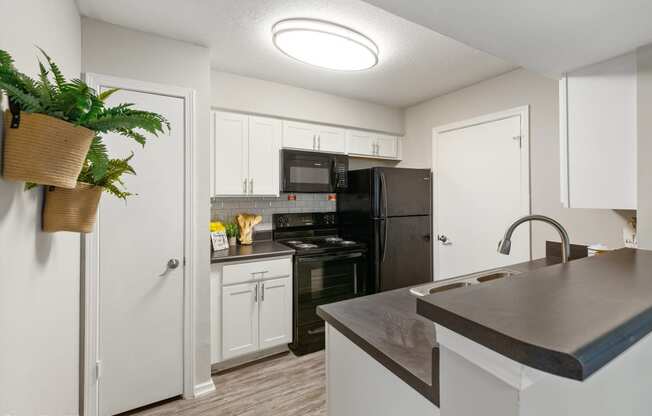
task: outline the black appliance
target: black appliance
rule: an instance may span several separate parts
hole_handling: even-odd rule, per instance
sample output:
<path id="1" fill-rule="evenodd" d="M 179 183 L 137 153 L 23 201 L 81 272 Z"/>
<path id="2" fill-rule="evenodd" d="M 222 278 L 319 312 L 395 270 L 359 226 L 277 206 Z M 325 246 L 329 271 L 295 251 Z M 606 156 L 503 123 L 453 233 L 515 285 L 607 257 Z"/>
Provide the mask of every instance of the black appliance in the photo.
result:
<path id="1" fill-rule="evenodd" d="M 315 314 L 317 306 L 365 295 L 367 288 L 367 275 L 368 267 L 366 246 L 358 242 L 342 239 L 337 232 L 337 215 L 333 213 L 291 213 L 289 214 L 273 214 L 273 239 L 295 249 L 293 268 L 293 341 L 290 347 L 295 354 L 301 355 L 323 349 L 325 345 L 325 322 Z"/>
<path id="2" fill-rule="evenodd" d="M 367 244 L 369 248 L 370 278 L 373 285 L 372 292 L 380 292 L 425 283 L 432 281 L 433 260 L 432 231 L 432 175 L 430 170 L 376 167 L 369 169 L 350 171 L 348 177 L 349 186 L 347 190 L 337 195 L 337 209 L 341 224 L 340 231 L 343 237 L 353 239 Z"/>
<path id="3" fill-rule="evenodd" d="M 348 157 L 344 155 L 330 154 L 324 153 L 283 149 L 281 153 L 281 163 L 282 167 L 281 178 L 281 191 L 289 193 L 334 193 L 346 189 L 347 185 Z"/>

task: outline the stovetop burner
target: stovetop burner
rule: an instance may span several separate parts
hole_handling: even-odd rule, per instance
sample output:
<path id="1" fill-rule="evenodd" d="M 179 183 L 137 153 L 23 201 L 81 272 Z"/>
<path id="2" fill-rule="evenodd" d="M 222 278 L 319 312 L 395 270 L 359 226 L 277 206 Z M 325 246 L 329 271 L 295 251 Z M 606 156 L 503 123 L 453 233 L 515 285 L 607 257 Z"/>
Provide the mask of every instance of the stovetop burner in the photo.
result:
<path id="1" fill-rule="evenodd" d="M 315 244 L 305 243 L 297 243 L 299 244 L 294 244 L 295 247 L 301 249 L 309 249 L 318 248 L 319 246 Z"/>
<path id="2" fill-rule="evenodd" d="M 329 243 L 340 243 L 344 241 L 342 238 L 338 237 L 328 237 L 324 239 L 324 240 Z"/>
<path id="3" fill-rule="evenodd" d="M 358 244 L 358 243 L 354 241 L 344 240 L 343 240 L 339 242 L 339 243 L 344 246 L 349 246 Z"/>

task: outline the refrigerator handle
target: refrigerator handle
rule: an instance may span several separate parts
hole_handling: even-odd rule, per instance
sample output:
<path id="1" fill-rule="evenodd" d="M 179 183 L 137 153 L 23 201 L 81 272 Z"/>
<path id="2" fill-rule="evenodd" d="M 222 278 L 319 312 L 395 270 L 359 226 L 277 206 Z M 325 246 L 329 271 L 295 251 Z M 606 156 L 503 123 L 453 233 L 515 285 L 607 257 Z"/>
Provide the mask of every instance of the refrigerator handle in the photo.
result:
<path id="1" fill-rule="evenodd" d="M 384 230 L 383 243 L 381 258 L 381 263 L 384 263 L 386 255 L 387 239 L 388 232 L 387 209 L 387 193 L 386 182 L 384 172 L 381 171 L 380 177 L 381 183 L 382 198 L 384 223 L 383 226 Z"/>

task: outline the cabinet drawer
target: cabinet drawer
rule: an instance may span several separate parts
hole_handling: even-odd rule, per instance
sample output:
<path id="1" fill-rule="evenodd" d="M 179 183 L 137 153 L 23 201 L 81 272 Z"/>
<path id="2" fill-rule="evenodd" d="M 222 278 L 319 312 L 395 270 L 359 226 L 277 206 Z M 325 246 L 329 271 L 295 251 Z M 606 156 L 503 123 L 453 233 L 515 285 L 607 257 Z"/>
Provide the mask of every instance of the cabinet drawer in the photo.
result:
<path id="1" fill-rule="evenodd" d="M 223 285 L 227 285 L 241 283 L 258 280 L 283 277 L 288 277 L 292 275 L 292 264 L 289 258 L 269 259 L 244 263 L 228 264 L 223 267 Z"/>

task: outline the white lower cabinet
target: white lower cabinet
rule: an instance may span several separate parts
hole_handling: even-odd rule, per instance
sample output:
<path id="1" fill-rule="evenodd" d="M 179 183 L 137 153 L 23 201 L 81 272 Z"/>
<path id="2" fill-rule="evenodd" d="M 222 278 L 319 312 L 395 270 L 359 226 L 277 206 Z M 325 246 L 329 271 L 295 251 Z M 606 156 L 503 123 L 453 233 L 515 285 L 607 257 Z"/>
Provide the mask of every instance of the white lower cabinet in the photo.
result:
<path id="1" fill-rule="evenodd" d="M 223 358 L 226 359 L 240 355 L 256 351 L 258 349 L 259 331 L 259 306 L 257 298 L 258 282 L 224 286 L 222 291 L 223 317 L 223 335 L 222 344 Z"/>
<path id="2" fill-rule="evenodd" d="M 292 343 L 292 264 L 291 257 L 278 258 L 250 261 L 231 262 L 212 265 L 211 272 L 211 360 L 213 364 L 248 354 Z"/>
<path id="3" fill-rule="evenodd" d="M 292 312 L 292 283 L 289 277 L 260 282 L 259 323 L 259 345 L 260 349 L 264 349 L 290 343 L 292 338 L 291 316 Z"/>

